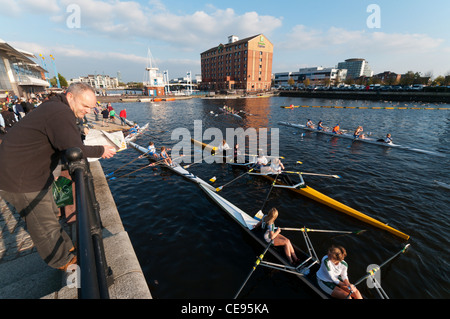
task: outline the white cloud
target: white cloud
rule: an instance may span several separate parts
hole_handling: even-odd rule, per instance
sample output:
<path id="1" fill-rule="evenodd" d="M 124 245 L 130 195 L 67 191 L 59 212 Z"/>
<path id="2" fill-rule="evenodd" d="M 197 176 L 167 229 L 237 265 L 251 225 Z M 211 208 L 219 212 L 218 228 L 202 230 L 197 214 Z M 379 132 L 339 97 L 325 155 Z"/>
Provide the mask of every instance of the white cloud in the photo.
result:
<path id="1" fill-rule="evenodd" d="M 309 28 L 303 25 L 296 25 L 287 36 L 285 40 L 279 43 L 280 49 L 303 51 L 315 49 L 324 49 L 340 51 L 350 51 L 356 54 L 372 54 L 376 53 L 389 54 L 404 54 L 413 52 L 418 53 L 431 52 L 443 44 L 445 40 L 437 38 L 433 38 L 425 34 L 390 33 L 380 32 L 368 32 L 365 30 L 347 30 L 342 28 L 332 27 L 325 31 L 317 29 Z"/>
<path id="2" fill-rule="evenodd" d="M 248 12 L 240 15 L 230 8 L 222 10 L 209 7 L 210 13 L 200 10 L 190 14 L 175 14 L 168 11 L 161 1 L 154 0 L 145 5 L 132 1 L 72 0 L 62 0 L 60 4 L 64 7 L 72 3 L 79 4 L 81 16 L 81 29 L 86 29 L 93 33 L 98 33 L 112 37 L 127 37 L 132 38 L 139 37 L 148 39 L 164 41 L 173 44 L 180 45 L 184 49 L 198 49 L 199 43 L 205 43 L 205 50 L 222 38 L 225 42 L 227 36 L 233 34 L 240 36 L 241 38 L 250 36 L 260 33 L 270 35 L 272 31 L 281 26 L 281 19 L 270 16 L 260 15 L 255 12 Z M 57 17 L 53 17 L 54 21 L 61 20 L 61 14 Z"/>

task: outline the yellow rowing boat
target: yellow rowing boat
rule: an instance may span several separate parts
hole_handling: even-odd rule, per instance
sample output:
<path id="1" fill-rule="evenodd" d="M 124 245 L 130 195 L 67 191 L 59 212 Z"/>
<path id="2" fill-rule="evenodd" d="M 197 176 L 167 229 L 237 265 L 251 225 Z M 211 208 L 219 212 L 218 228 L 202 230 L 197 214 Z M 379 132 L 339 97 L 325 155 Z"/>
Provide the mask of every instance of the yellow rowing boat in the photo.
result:
<path id="1" fill-rule="evenodd" d="M 384 230 L 389 232 L 403 239 L 408 240 L 410 236 L 371 217 L 338 201 L 308 186 L 300 187 L 289 187 L 293 185 L 286 185 L 281 181 L 277 179 L 276 185 L 283 185 L 288 186 L 287 188 L 293 191 L 338 211 L 348 215 L 373 226 Z M 203 147 L 207 147 L 212 150 L 217 149 L 205 143 L 200 142 L 195 140 L 196 139 L 191 138 L 192 143 L 199 145 Z M 273 182 L 276 179 L 270 175 L 258 174 L 258 175 L 270 180 Z M 247 165 L 238 164 L 237 166 L 248 169 Z"/>
<path id="2" fill-rule="evenodd" d="M 369 224 L 373 226 L 387 231 L 403 239 L 408 240 L 410 236 L 371 217 L 338 201 L 308 186 L 301 188 L 288 188 L 293 191 L 325 205 L 336 210 Z M 272 181 L 274 181 L 273 177 L 269 175 L 260 175 Z M 277 184 L 286 185 L 278 180 L 277 179 Z"/>

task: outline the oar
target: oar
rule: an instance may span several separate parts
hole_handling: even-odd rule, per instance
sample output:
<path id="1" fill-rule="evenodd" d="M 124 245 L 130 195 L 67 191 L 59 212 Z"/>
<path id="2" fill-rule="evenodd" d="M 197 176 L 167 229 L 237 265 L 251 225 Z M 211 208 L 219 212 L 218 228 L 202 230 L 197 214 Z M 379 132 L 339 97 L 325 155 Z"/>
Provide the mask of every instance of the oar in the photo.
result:
<path id="1" fill-rule="evenodd" d="M 118 177 L 111 177 L 110 180 L 113 180 L 127 176 L 135 172 L 139 171 L 143 169 L 151 166 L 151 164 L 147 165 L 138 169 L 135 170 L 129 173 L 122 175 Z"/>
<path id="2" fill-rule="evenodd" d="M 318 176 L 327 177 L 337 178 L 341 178 L 341 176 L 339 175 L 330 175 L 326 174 L 310 173 L 305 172 L 287 171 L 283 171 L 283 173 L 297 174 L 306 175 Z"/>
<path id="3" fill-rule="evenodd" d="M 276 183 L 278 177 L 280 173 L 277 173 L 277 174 L 272 184 L 270 189 L 264 202 L 261 208 L 256 214 L 257 216 L 260 212 L 262 215 L 262 211 L 264 207 L 265 206 L 268 199 L 273 188 Z"/>
<path id="4" fill-rule="evenodd" d="M 273 240 L 271 240 L 269 244 L 267 246 L 262 254 L 258 256 L 258 257 L 252 269 L 246 279 L 242 286 L 240 288 L 236 295 L 235 294 L 234 299 L 236 299 L 239 295 L 242 290 L 248 281 L 252 274 L 253 274 L 257 267 L 263 259 L 266 253 L 269 249 L 273 242 Z"/>
<path id="5" fill-rule="evenodd" d="M 123 165 L 114 171 L 110 173 L 105 175 L 106 177 L 107 178 L 113 175 L 118 171 L 122 169 L 124 167 L 134 162 L 150 152 L 150 150 L 145 153 L 141 155 L 133 160 Z"/>
<path id="6" fill-rule="evenodd" d="M 222 190 L 223 188 L 224 187 L 230 184 L 236 180 L 249 173 L 255 169 L 250 169 L 250 170 L 243 174 L 242 174 L 236 178 L 229 182 L 217 188 L 216 187 L 216 192 L 218 192 Z"/>
<path id="7" fill-rule="evenodd" d="M 371 276 L 374 276 L 375 273 L 380 270 L 380 268 L 384 266 L 399 255 L 403 253 L 409 248 L 410 244 L 406 244 L 401 250 L 385 261 L 380 265 L 368 271 L 367 274 L 360 279 L 354 284 L 355 286 L 359 284 L 363 281 Z"/>
<path id="8" fill-rule="evenodd" d="M 311 232 L 315 232 L 334 233 L 353 234 L 359 235 L 360 234 L 366 231 L 366 230 L 349 231 L 331 230 L 327 230 L 311 229 L 304 227 L 302 228 L 279 228 L 282 230 L 292 231 Z"/>

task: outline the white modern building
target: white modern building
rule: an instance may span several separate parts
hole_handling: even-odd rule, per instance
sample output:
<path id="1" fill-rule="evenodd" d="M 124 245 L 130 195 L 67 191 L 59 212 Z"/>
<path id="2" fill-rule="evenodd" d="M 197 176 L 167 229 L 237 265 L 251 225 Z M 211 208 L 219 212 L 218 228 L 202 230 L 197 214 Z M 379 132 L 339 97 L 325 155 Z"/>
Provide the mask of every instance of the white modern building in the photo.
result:
<path id="1" fill-rule="evenodd" d="M 290 84 L 288 83 L 289 79 L 293 80 L 295 84 L 302 83 L 308 78 L 310 85 L 317 85 L 336 84 L 346 79 L 347 73 L 346 69 L 329 68 L 317 67 L 311 67 L 307 68 L 300 68 L 298 72 L 290 72 L 274 73 L 274 86 L 286 86 Z"/>
<path id="2" fill-rule="evenodd" d="M 32 53 L 19 49 L 13 47 L 0 38 L 0 98 L 6 98 L 6 95 L 9 95 L 26 98 L 32 97 L 36 93 L 43 93 L 50 86 L 49 82 L 45 80 L 45 73 L 49 73 L 32 59 L 36 59 L 36 56 Z"/>
<path id="3" fill-rule="evenodd" d="M 351 58 L 353 59 L 348 59 L 343 62 L 339 62 L 337 66 L 338 69 L 346 69 L 347 71 L 347 78 L 351 79 L 355 79 L 360 77 L 363 76 L 367 77 L 371 77 L 373 76 L 373 72 L 370 67 L 368 63 L 365 59 L 359 58 Z"/>
<path id="4" fill-rule="evenodd" d="M 118 87 L 119 83 L 118 78 L 114 77 L 110 77 L 109 75 L 102 75 L 99 74 L 95 75 L 89 75 L 80 77 L 73 79 L 70 80 L 68 84 L 77 83 L 82 82 L 80 83 L 85 83 L 89 85 L 95 89 L 113 89 Z"/>

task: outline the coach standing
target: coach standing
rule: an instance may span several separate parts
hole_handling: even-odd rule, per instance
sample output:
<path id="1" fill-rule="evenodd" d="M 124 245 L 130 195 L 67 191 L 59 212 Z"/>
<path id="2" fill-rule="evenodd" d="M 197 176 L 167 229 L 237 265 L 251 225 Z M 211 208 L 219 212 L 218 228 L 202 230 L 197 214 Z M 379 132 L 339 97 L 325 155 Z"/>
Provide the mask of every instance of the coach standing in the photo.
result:
<path id="1" fill-rule="evenodd" d="M 54 201 L 51 187 L 54 180 L 53 173 L 66 149 L 77 147 L 81 149 L 85 157 L 101 158 L 112 158 L 115 154 L 115 149 L 110 146 L 85 146 L 82 142 L 79 129 L 76 122 L 77 118 L 81 119 L 93 109 L 96 105 L 95 91 L 89 86 L 83 83 L 75 83 L 70 86 L 65 94 L 56 95 L 41 105 L 11 128 L 0 145 L 0 195 L 8 202 L 14 206 L 26 223 L 28 231 L 41 258 L 51 267 L 65 270 L 67 266 L 76 262 L 76 254 L 73 250 L 73 244 L 70 238 L 60 225 L 57 216 L 58 210 Z"/>

